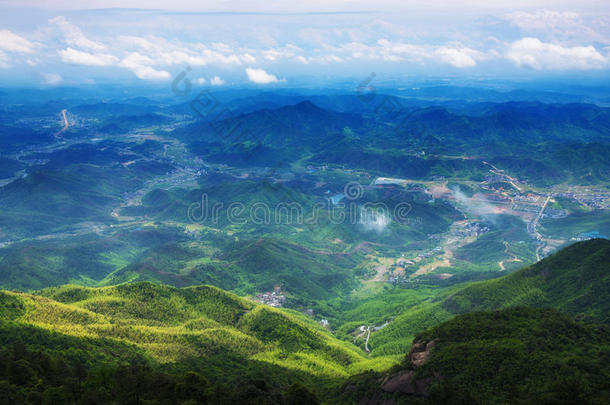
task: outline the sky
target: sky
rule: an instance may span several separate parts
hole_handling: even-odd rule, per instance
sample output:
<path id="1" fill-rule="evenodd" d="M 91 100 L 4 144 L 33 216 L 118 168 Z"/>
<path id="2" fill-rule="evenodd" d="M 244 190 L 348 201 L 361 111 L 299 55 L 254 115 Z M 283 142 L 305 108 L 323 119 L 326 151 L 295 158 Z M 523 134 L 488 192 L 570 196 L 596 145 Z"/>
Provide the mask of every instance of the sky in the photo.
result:
<path id="1" fill-rule="evenodd" d="M 56 86 L 113 83 L 162 85 L 171 83 L 179 76 L 188 77 L 195 86 L 214 87 L 248 86 L 263 87 L 305 86 L 309 84 L 338 83 L 376 72 L 376 77 L 402 81 L 436 77 L 520 80 L 565 76 L 577 80 L 588 77 L 610 78 L 610 1 L 552 1 L 540 0 L 504 2 L 472 0 L 466 1 L 311 1 L 307 2 L 253 1 L 70 1 L 0 0 L 0 85 Z"/>

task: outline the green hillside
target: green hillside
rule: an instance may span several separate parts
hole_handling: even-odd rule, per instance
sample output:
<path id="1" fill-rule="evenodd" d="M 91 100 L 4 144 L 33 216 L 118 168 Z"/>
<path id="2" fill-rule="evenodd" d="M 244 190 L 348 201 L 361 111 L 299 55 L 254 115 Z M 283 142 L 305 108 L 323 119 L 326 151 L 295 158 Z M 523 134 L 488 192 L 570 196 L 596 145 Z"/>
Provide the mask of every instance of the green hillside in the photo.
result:
<path id="1" fill-rule="evenodd" d="M 393 365 L 394 359 L 367 360 L 357 348 L 333 338 L 324 328 L 297 312 L 276 309 L 249 301 L 214 287 L 204 286 L 180 289 L 147 283 L 136 283 L 102 288 L 90 288 L 67 285 L 43 290 L 36 294 L 1 292 L 0 330 L 2 347 L 6 349 L 23 344 L 28 351 L 44 351 L 47 355 L 60 357 L 65 361 L 72 358 L 89 365 L 120 366 L 137 360 L 157 370 L 177 374 L 194 370 L 213 384 L 233 386 L 247 379 L 265 381 L 275 387 L 284 388 L 295 382 L 301 382 L 323 393 L 351 374 L 371 368 L 383 369 Z M 35 388 L 26 384 L 27 391 Z"/>
<path id="2" fill-rule="evenodd" d="M 598 239 L 589 241 L 576 243 L 533 265 L 498 279 L 473 283 L 456 291 L 446 291 L 437 298 L 407 309 L 385 328 L 371 336 L 372 353 L 377 354 L 395 354 L 407 351 L 415 334 L 424 329 L 432 327 L 452 318 L 456 315 L 474 311 L 493 310 L 514 306 L 543 307 L 555 308 L 588 321 L 607 324 L 610 322 L 610 305 L 607 299 L 610 293 L 610 240 Z"/>
<path id="3" fill-rule="evenodd" d="M 308 403 L 316 403 L 313 394 L 330 403 L 357 403 L 367 399 L 374 405 L 391 398 L 408 403 L 555 403 L 564 396 L 569 403 L 603 403 L 608 397 L 608 296 L 608 271 L 610 240 L 593 240 L 572 245 L 536 264 L 502 278 L 441 289 L 437 298 L 427 298 L 423 288 L 409 303 L 396 301 L 384 304 L 402 307 L 402 313 L 370 336 L 371 355 L 352 344 L 346 327 L 336 332 L 341 341 L 309 317 L 297 311 L 268 307 L 208 285 L 180 288 L 143 282 L 95 288 L 70 285 L 48 288 L 32 293 L 0 291 L 0 384 L 0 400 L 20 403 L 89 403 L 88 398 L 99 397 L 102 404 L 115 397 L 119 403 L 180 403 L 190 400 L 200 403 L 294 403 L 294 397 L 309 397 Z M 382 310 L 374 299 L 367 313 L 384 320 Z M 278 245 L 251 247 L 265 259 L 266 249 L 279 249 Z M 361 317 L 365 308 L 355 307 L 352 316 Z M 408 351 L 407 360 L 397 364 Z M 398 300 L 408 296 L 396 294 Z"/>
<path id="4" fill-rule="evenodd" d="M 365 373 L 349 380 L 341 394 L 344 403 L 356 402 L 372 404 L 391 403 L 424 404 L 606 404 L 610 399 L 610 367 L 608 361 L 610 354 L 610 329 L 606 326 L 594 326 L 576 322 L 566 315 L 555 310 L 516 307 L 490 312 L 475 312 L 457 317 L 417 336 L 409 353 L 401 366 L 386 374 Z"/>

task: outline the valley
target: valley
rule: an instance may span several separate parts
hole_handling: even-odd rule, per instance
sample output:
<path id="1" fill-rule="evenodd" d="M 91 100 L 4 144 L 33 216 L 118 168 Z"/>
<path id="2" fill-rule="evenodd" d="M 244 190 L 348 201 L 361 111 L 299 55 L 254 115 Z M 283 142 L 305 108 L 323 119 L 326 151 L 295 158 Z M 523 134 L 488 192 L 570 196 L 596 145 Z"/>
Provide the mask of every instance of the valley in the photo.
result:
<path id="1" fill-rule="evenodd" d="M 104 347 L 103 361 L 121 371 L 111 353 L 140 358 L 157 372 L 179 375 L 186 363 L 211 384 L 238 384 L 239 376 L 253 380 L 264 379 L 285 390 L 288 381 L 301 383 L 320 397 L 341 401 L 341 385 L 356 376 L 379 375 L 405 366 L 404 356 L 421 333 L 474 310 L 498 311 L 518 305 L 534 306 L 551 300 L 542 286 L 514 279 L 553 260 L 575 242 L 601 243 L 610 232 L 608 159 L 596 161 L 598 174 L 580 181 L 556 168 L 552 155 L 531 163 L 536 152 L 506 151 L 498 138 L 465 144 L 452 117 L 439 117 L 426 106 L 411 112 L 408 134 L 384 133 L 385 124 L 358 110 L 335 111 L 305 100 L 275 108 L 268 122 L 269 110 L 242 107 L 236 98 L 222 128 L 241 128 L 225 134 L 181 105 L 166 100 L 74 105 L 27 121 L 44 135 L 24 148 L 7 138 L 0 160 L 11 162 L 9 177 L 0 180 L 0 282 L 2 302 L 23 312 L 3 314 L 3 327 L 20 334 L 32 327 L 50 343 L 56 334 L 81 342 L 84 363 L 95 361 L 83 353 L 93 347 Z M 501 303 L 489 299 L 495 293 L 478 291 L 505 282 L 513 297 L 500 294 Z M 575 132 L 585 155 L 598 152 L 587 149 L 588 142 L 606 138 L 602 130 L 584 140 Z M 473 132 L 482 118 L 463 113 L 459 122 L 470 119 Z M 607 308 L 573 313 L 596 319 Z M 562 141 L 549 138 L 547 150 L 562 149 Z M 556 302 L 552 307 L 561 310 L 576 305 Z M 24 123 L 10 122 L 15 131 Z M 65 356 L 59 348 L 50 355 Z M 608 247 L 599 247 L 606 259 Z"/>
<path id="2" fill-rule="evenodd" d="M 117 236 L 127 232 L 179 233 L 189 249 L 203 251 L 221 248 L 223 244 L 255 238 L 279 239 L 316 250 L 318 254 L 349 252 L 366 243 L 361 261 L 353 263 L 362 275 L 352 274 L 350 283 L 362 284 L 349 296 L 419 283 L 446 284 L 488 274 L 490 269 L 500 272 L 534 262 L 587 232 L 560 235 L 547 231 L 553 222 L 591 209 L 587 201 L 599 201 L 596 210 L 607 210 L 608 193 L 561 184 L 545 187 L 532 184 L 531 179 L 524 179 L 472 154 L 460 157 L 430 153 L 422 162 L 433 160 L 463 161 L 481 169 L 477 179 L 457 171 L 452 175 L 434 175 L 429 178 L 383 177 L 394 174 L 389 167 L 366 168 L 329 161 L 307 165 L 317 154 L 310 154 L 295 162 L 275 163 L 275 167 L 249 166 L 242 157 L 235 167 L 229 154 L 225 163 L 218 163 L 203 156 L 181 135 L 194 121 L 182 121 L 182 116 L 169 114 L 162 125 L 152 125 L 134 118 L 126 133 L 104 132 L 108 121 L 97 113 L 88 116 L 77 109 L 70 113 L 70 126 L 64 109 L 61 113 L 63 122 L 58 122 L 62 136 L 40 146 L 36 145 L 6 156 L 28 167 L 19 177 L 6 180 L 2 190 L 4 195 L 19 188 L 18 183 L 27 181 L 27 172 L 36 172 L 46 166 L 60 172 L 85 165 L 98 170 L 108 167 L 124 176 L 129 186 L 117 191 L 113 201 L 104 202 L 99 215 L 73 219 L 72 224 L 50 225 L 17 238 L 6 230 L 0 246 L 7 251 L 18 246 L 88 237 L 117 240 Z M 403 223 L 362 225 L 361 218 L 352 218 L 339 224 L 331 223 L 333 215 L 345 215 L 345 205 L 381 204 L 387 209 L 399 202 L 407 202 L 409 211 Z M 212 218 L 201 223 L 189 217 L 188 210 L 210 186 L 216 207 L 238 204 L 250 218 Z M 283 218 L 277 223 L 260 223 L 253 217 L 251 207 L 261 204 L 296 203 L 301 211 L 319 217 L 315 224 L 298 223 L 298 218 Z M 258 182 L 269 184 L 270 190 L 257 199 L 249 196 L 242 202 L 239 193 Z M 106 283 L 127 267 L 108 268 L 86 284 Z M 499 249 L 488 260 L 483 253 L 476 259 L 468 255 L 469 246 L 487 246 Z M 176 285 L 184 285 L 198 266 L 172 272 Z M 273 280 L 284 285 L 294 305 L 302 299 L 299 288 L 290 286 L 284 278 Z M 233 135 L 243 145 L 258 137 L 258 127 Z M 347 184 L 358 184 L 358 198 L 354 201 L 345 196 Z M 315 106 L 301 103 L 304 114 L 328 114 Z M 45 215 L 45 205 L 33 203 L 34 215 Z M 418 157 L 423 153 L 417 148 L 404 151 L 405 156 Z M 206 261 L 225 267 L 232 263 L 210 257 Z M 607 223 L 588 232 L 607 233 Z M 249 113 L 238 119 L 245 123 L 255 113 Z M 82 189 L 96 189 L 94 179 Z M 252 296 L 263 291 L 245 287 Z M 220 244 L 206 240 L 211 232 Z M 145 252 L 151 246 L 143 246 L 132 251 Z M 24 211 L 23 222 L 33 218 Z M 244 149 L 246 159 L 254 155 Z M 283 126 L 281 116 L 274 124 Z M 388 264 L 375 265 L 380 259 Z M 151 103 L 151 112 L 158 107 Z"/>

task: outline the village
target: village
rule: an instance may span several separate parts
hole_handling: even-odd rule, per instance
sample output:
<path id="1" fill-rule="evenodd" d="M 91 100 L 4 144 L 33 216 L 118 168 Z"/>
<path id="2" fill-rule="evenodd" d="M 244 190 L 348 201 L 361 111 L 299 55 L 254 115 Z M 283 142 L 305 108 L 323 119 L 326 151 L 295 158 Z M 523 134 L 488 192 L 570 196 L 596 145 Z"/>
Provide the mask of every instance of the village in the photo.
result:
<path id="1" fill-rule="evenodd" d="M 286 296 L 282 293 L 281 286 L 275 285 L 272 291 L 261 293 L 256 294 L 256 300 L 259 302 L 272 307 L 281 307 L 285 304 L 286 300 Z"/>

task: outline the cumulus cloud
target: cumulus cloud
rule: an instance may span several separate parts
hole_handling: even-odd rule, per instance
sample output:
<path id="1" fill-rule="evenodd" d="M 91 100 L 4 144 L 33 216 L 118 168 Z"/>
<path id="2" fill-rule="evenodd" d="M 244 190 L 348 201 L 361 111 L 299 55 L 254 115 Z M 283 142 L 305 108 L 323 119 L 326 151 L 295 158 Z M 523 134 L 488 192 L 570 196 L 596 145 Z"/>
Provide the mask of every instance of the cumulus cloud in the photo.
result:
<path id="1" fill-rule="evenodd" d="M 115 64 L 118 62 L 118 58 L 112 55 L 103 53 L 93 54 L 81 51 L 76 50 L 72 48 L 66 48 L 68 49 L 58 51 L 61 57 L 64 62 L 69 63 L 90 66 L 110 66 Z"/>
<path id="2" fill-rule="evenodd" d="M 11 52 L 24 53 L 32 53 L 33 51 L 34 44 L 28 40 L 8 30 L 0 30 L 0 50 Z"/>
<path id="3" fill-rule="evenodd" d="M 607 58 L 601 54 L 592 46 L 584 46 L 566 47 L 556 44 L 543 42 L 536 38 L 523 38 L 512 43 L 509 47 L 506 53 L 506 57 L 518 66 L 522 67 L 526 67 L 538 70 L 545 69 L 553 70 L 576 69 L 600 69 L 605 67 L 609 64 Z"/>
<path id="4" fill-rule="evenodd" d="M 63 78 L 57 73 L 42 73 L 43 79 L 43 83 L 49 85 L 55 85 L 60 84 L 63 80 Z"/>
<path id="5" fill-rule="evenodd" d="M 226 83 L 225 82 L 225 81 L 218 76 L 214 76 L 214 77 L 210 79 L 210 84 L 214 86 L 220 86 Z"/>
<path id="6" fill-rule="evenodd" d="M 268 73 L 262 69 L 246 68 L 246 73 L 249 81 L 259 84 L 266 84 L 275 83 L 281 81 L 274 75 Z"/>
<path id="7" fill-rule="evenodd" d="M 120 62 L 119 66 L 123 67 L 130 70 L 139 78 L 143 80 L 159 81 L 164 80 L 169 80 L 171 77 L 170 73 L 164 70 L 157 70 L 150 65 L 154 63 L 149 57 L 136 53 L 131 53 Z"/>
<path id="8" fill-rule="evenodd" d="M 206 83 L 206 79 L 202 77 L 196 79 L 196 83 L 199 85 L 204 85 Z"/>
<path id="9" fill-rule="evenodd" d="M 57 26 L 62 33 L 67 44 L 70 45 L 100 52 L 105 49 L 104 45 L 89 39 L 83 34 L 80 28 L 70 23 L 62 15 L 49 19 L 49 23 Z"/>
<path id="10" fill-rule="evenodd" d="M 477 63 L 473 57 L 473 56 L 480 53 L 469 48 L 463 48 L 461 49 L 445 47 L 441 47 L 435 51 L 436 55 L 441 62 L 445 63 L 457 68 L 463 68 L 474 67 Z"/>

